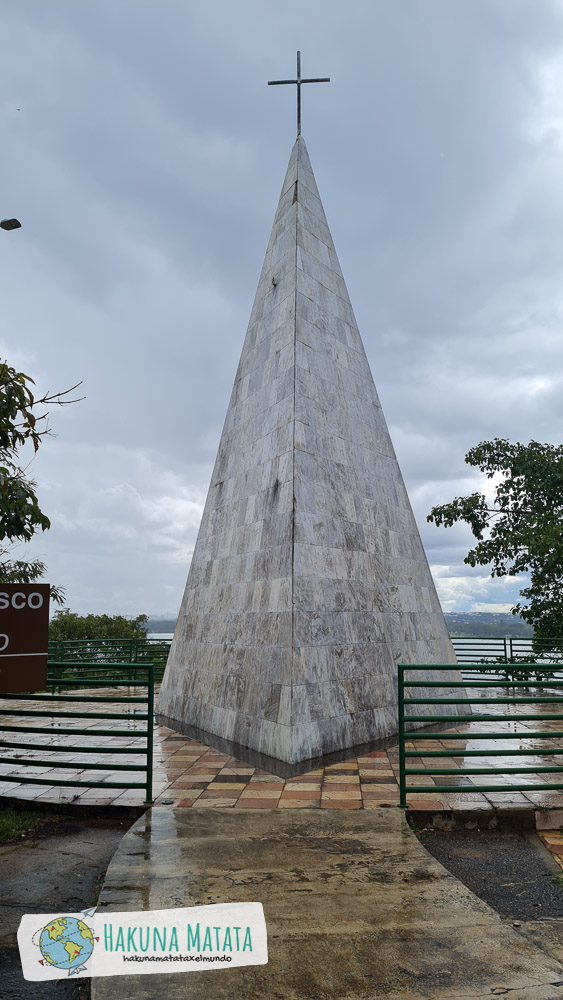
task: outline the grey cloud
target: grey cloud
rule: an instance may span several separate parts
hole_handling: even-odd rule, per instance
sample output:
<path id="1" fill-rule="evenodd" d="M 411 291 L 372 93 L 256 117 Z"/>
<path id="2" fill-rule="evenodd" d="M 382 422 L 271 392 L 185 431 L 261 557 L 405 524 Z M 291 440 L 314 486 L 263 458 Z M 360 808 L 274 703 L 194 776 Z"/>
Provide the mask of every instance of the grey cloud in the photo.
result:
<path id="1" fill-rule="evenodd" d="M 331 85 L 303 88 L 304 133 L 361 332 L 431 564 L 448 605 L 515 600 L 518 583 L 492 581 L 462 564 L 472 539 L 466 529 L 441 530 L 425 522 L 429 508 L 473 487 L 463 456 L 476 441 L 495 436 L 558 441 L 561 423 L 562 146 L 546 91 L 546 72 L 563 58 L 563 12 L 557 2 L 484 0 L 334 5 L 290 0 L 281 8 L 259 2 L 191 4 L 178 0 L 40 4 L 23 0 L 0 16 L 5 48 L 0 68 L 3 126 L 3 204 L 25 227 L 0 239 L 1 347 L 8 359 L 19 358 L 42 387 L 63 388 L 82 377 L 87 400 L 53 416 L 57 442 L 46 442 L 36 466 L 39 488 L 54 529 L 34 543 L 46 556 L 54 578 L 69 581 L 69 602 L 78 610 L 173 610 L 178 607 L 198 518 L 186 512 L 185 499 L 205 495 L 275 207 L 294 134 L 294 88 L 267 88 L 266 80 L 292 74 L 297 47 L 306 73 L 332 76 Z"/>

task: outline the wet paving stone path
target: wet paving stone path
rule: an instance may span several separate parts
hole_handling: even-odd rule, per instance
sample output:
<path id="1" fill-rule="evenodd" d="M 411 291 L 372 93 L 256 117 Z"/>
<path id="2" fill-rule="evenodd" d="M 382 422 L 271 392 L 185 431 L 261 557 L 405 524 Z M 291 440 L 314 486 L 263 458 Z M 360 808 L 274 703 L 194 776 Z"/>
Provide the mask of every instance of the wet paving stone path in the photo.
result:
<path id="1" fill-rule="evenodd" d="M 315 809 L 348 810 L 389 808 L 399 804 L 398 776 L 399 758 L 397 746 L 368 752 L 285 779 L 205 744 L 180 735 L 165 726 L 155 725 L 154 774 L 154 804 L 197 809 L 222 808 L 247 809 Z M 467 733 L 467 740 L 426 740 L 424 746 L 428 750 L 451 749 L 452 757 L 442 759 L 444 766 L 456 768 L 457 774 L 446 779 L 452 792 L 409 794 L 409 809 L 428 811 L 563 808 L 563 791 L 534 791 L 534 785 L 551 779 L 556 784 L 560 776 L 534 774 L 534 764 L 558 763 L 562 758 L 526 756 L 529 787 L 525 792 L 512 789 L 522 776 L 503 774 L 502 768 L 517 764 L 521 757 L 487 758 L 488 751 L 504 747 L 523 749 L 560 747 L 560 741 L 549 738 L 549 729 L 560 729 L 560 723 L 541 722 L 546 738 L 471 740 L 472 723 L 461 724 L 448 731 Z M 100 745 L 110 752 L 100 757 L 100 771 L 86 770 L 80 765 L 92 762 L 93 755 L 81 753 L 74 748 L 85 743 L 90 737 L 57 734 L 57 723 L 53 722 L 53 737 L 37 736 L 38 747 L 48 742 L 49 748 L 25 752 L 25 757 L 41 759 L 44 763 L 25 768 L 25 775 L 44 778 L 48 784 L 27 783 L 15 760 L 20 751 L 2 751 L 15 759 L 0 765 L 0 796 L 43 802 L 69 802 L 94 805 L 143 805 L 143 789 L 130 789 L 49 785 L 49 779 L 116 781 L 139 781 L 142 772 L 111 771 L 111 764 L 139 763 L 140 757 L 121 753 L 111 756 L 111 749 L 135 748 L 145 745 L 138 734 L 145 724 L 130 715 L 127 720 L 104 720 L 103 729 L 130 729 L 130 736 L 95 736 L 101 722 L 92 718 L 92 745 Z M 502 792 L 481 793 L 473 787 L 483 780 L 463 773 L 466 766 L 498 765 Z M 44 720 L 9 715 L 10 708 L 25 708 L 28 702 L 0 702 L 0 725 L 16 724 L 25 730 L 25 739 L 33 742 L 33 729 Z M 487 726 L 497 733 L 514 731 L 514 722 L 479 723 L 480 732 Z M 411 784 L 426 785 L 445 783 L 443 778 L 422 775 L 409 778 Z M 417 766 L 436 767 L 434 758 L 419 758 Z M 481 749 L 483 757 L 464 757 L 464 750 Z M 77 765 L 71 769 L 57 768 L 57 759 Z M 538 726 L 533 720 L 518 725 L 532 732 Z M 2 774 L 22 778 L 17 783 L 2 780 Z M 114 703 L 112 712 L 128 710 L 121 703 Z M 88 720 L 79 719 L 75 727 L 88 727 Z M 72 727 L 72 720 L 64 719 L 65 727 Z M 143 688 L 129 690 L 140 695 Z M 67 707 L 59 700 L 57 708 Z M 112 694 L 105 689 L 98 694 Z"/>

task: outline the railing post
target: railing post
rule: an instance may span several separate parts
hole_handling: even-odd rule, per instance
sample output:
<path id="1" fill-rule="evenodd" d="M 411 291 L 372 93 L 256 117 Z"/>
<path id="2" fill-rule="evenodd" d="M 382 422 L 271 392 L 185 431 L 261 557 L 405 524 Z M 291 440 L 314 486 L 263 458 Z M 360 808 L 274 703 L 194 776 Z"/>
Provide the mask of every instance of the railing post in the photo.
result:
<path id="1" fill-rule="evenodd" d="M 404 742 L 405 738 L 404 713 L 404 664 L 398 664 L 398 729 L 399 751 L 399 788 L 400 796 L 399 807 L 406 809 L 407 805 L 406 800 L 405 752 Z"/>
<path id="2" fill-rule="evenodd" d="M 148 717 L 147 722 L 147 751 L 146 798 L 146 803 L 151 805 L 153 801 L 152 792 L 153 768 L 153 731 L 154 709 L 154 662 L 150 661 L 148 668 L 148 684 L 147 713 Z"/>

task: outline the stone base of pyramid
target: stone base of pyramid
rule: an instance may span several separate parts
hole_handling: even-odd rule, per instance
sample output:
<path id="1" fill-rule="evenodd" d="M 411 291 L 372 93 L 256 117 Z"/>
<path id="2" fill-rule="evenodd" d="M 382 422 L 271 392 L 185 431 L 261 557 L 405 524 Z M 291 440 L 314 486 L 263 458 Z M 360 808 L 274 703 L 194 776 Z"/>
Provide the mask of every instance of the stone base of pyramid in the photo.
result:
<path id="1" fill-rule="evenodd" d="M 184 736 L 189 740 L 208 746 L 223 755 L 234 758 L 253 768 L 257 768 L 285 779 L 352 758 L 374 752 L 386 750 L 396 744 L 397 740 L 396 734 L 379 739 L 372 739 L 349 748 L 339 748 L 326 753 L 305 757 L 298 761 L 288 762 L 245 746 L 176 719 L 173 720 L 161 715 L 155 715 L 158 724 Z"/>
<path id="2" fill-rule="evenodd" d="M 291 764 L 389 736 L 397 731 L 397 663 L 455 663 L 452 646 L 344 282 L 303 139 L 299 137 L 291 155 L 247 331 L 157 708 L 161 715 Z"/>
<path id="3" fill-rule="evenodd" d="M 373 643 L 364 648 L 333 646 L 303 648 L 293 653 L 282 648 L 234 650 L 216 647 L 197 652 L 180 641 L 172 652 L 159 703 L 158 721 L 172 728 L 217 745 L 213 737 L 283 762 L 294 764 L 358 746 L 364 746 L 396 735 L 398 726 L 397 708 L 396 665 L 389 660 L 389 646 L 385 643 Z M 418 645 L 422 662 L 455 663 L 450 641 L 409 642 L 396 650 L 401 662 L 412 662 L 412 647 Z M 454 705 L 416 708 L 419 714 L 451 714 L 457 711 Z M 416 672 L 417 681 L 436 679 L 438 675 L 430 669 Z M 436 695 L 436 689 L 417 688 L 413 696 Z M 290 679 L 297 672 L 308 678 L 307 682 L 291 684 Z M 459 671 L 452 671 L 448 679 L 460 679 Z M 425 723 L 416 723 L 407 728 L 420 728 Z M 178 660 L 179 647 L 184 649 Z"/>

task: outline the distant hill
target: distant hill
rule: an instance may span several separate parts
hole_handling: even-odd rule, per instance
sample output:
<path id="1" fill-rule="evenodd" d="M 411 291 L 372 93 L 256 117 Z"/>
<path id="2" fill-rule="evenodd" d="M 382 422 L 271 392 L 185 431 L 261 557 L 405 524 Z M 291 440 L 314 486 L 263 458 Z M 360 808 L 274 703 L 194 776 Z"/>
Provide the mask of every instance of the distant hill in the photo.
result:
<path id="1" fill-rule="evenodd" d="M 533 635 L 533 628 L 520 618 L 509 613 L 467 612 L 447 612 L 445 617 L 449 632 L 451 637 L 529 637 Z"/>
<path id="2" fill-rule="evenodd" d="M 173 633 L 176 625 L 176 619 L 162 619 L 149 617 L 147 622 L 145 624 L 145 628 L 148 633 Z"/>
<path id="3" fill-rule="evenodd" d="M 454 637 L 526 637 L 533 635 L 533 629 L 521 619 L 508 613 L 470 612 L 446 612 L 445 617 L 450 635 Z M 173 633 L 176 625 L 176 618 L 153 618 L 149 617 L 146 627 L 148 633 Z"/>

